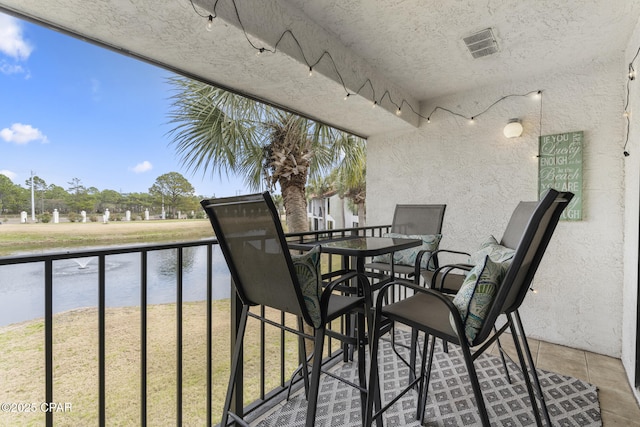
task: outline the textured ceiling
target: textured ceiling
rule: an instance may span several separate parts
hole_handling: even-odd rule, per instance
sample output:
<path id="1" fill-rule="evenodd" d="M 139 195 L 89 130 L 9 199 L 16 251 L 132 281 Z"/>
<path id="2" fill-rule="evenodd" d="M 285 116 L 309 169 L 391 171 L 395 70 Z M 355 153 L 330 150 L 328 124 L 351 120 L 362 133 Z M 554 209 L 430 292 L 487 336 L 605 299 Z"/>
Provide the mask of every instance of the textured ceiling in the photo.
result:
<path id="1" fill-rule="evenodd" d="M 640 0 L 349 0 L 236 0 L 237 14 L 232 0 L 183 0 L 0 0 L 0 9 L 65 31 L 188 75 L 304 114 L 363 136 L 412 129 L 420 120 L 409 109 L 419 110 L 420 103 L 439 96 L 505 81 L 518 80 L 600 57 L 620 58 L 640 14 Z M 493 55 L 473 60 L 461 38 L 488 27 L 493 29 L 500 51 Z M 257 46 L 272 48 L 285 30 L 291 30 L 297 39 L 285 34 L 276 52 L 256 56 L 246 37 Z M 218 3 L 212 32 L 205 31 L 206 17 Z M 308 65 L 323 56 L 327 52 L 315 68 L 314 77 L 308 77 Z M 343 101 L 346 91 L 359 93 Z M 402 115 L 395 114 L 398 105 L 402 105 Z M 379 103 L 379 108 L 371 108 L 373 99 Z M 239 15 L 245 30 L 240 29 Z"/>
<path id="2" fill-rule="evenodd" d="M 339 37 L 343 44 L 358 54 L 382 75 L 387 77 L 422 100 L 507 80 L 517 80 L 599 57 L 607 57 L 624 50 L 640 13 L 640 2 L 623 0 L 459 0 L 452 1 L 396 0 L 322 0 L 318 1 L 286 0 L 302 10 L 316 22 Z M 461 39 L 486 28 L 492 28 L 500 50 L 497 54 L 474 60 Z"/>

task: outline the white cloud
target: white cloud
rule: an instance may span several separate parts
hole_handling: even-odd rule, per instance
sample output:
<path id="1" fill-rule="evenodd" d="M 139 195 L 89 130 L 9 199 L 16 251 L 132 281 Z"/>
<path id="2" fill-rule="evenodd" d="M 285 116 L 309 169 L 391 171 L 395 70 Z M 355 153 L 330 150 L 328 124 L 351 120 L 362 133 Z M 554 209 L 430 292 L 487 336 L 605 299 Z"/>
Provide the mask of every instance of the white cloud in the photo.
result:
<path id="1" fill-rule="evenodd" d="M 10 64 L 3 61 L 0 65 L 0 73 L 7 75 L 16 74 L 26 73 L 26 70 L 20 65 Z"/>
<path id="2" fill-rule="evenodd" d="M 40 130 L 29 125 L 25 125 L 20 123 L 14 123 L 11 127 L 0 130 L 0 137 L 7 142 L 12 142 L 20 145 L 30 143 L 28 142 L 39 140 L 43 143 L 49 143 L 48 139 Z"/>
<path id="3" fill-rule="evenodd" d="M 13 181 L 17 175 L 17 174 L 9 170 L 0 170 L 0 175 L 3 175 L 7 177 Z"/>
<path id="4" fill-rule="evenodd" d="M 33 50 L 33 46 L 28 41 L 24 39 L 19 21 L 17 19 L 7 15 L 0 14 L 0 51 L 6 55 L 17 60 L 27 60 Z"/>
<path id="5" fill-rule="evenodd" d="M 152 169 L 153 168 L 152 164 L 148 161 L 146 161 L 146 160 L 142 162 L 130 169 L 136 173 L 143 173 L 148 171 Z"/>

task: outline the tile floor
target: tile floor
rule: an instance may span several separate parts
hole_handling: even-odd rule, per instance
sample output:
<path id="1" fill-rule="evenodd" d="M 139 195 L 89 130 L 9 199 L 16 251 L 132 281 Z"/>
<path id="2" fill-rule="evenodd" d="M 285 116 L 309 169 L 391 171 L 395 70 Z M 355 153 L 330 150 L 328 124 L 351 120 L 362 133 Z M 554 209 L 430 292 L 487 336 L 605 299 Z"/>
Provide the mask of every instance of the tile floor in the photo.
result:
<path id="1" fill-rule="evenodd" d="M 542 369 L 578 378 L 597 386 L 603 422 L 603 427 L 640 427 L 640 407 L 633 394 L 620 359 L 615 358 L 537 340 L 529 339 L 529 344 L 536 367 Z M 501 340 L 506 351 L 513 360 L 518 360 L 511 339 L 506 333 L 505 339 Z M 499 354 L 495 344 L 489 352 L 495 355 Z M 264 414 L 258 421 L 268 415 Z"/>
<path id="2" fill-rule="evenodd" d="M 629 385 L 624 369 L 620 360 L 615 358 L 540 341 L 530 339 L 529 343 L 536 367 L 546 370 L 575 377 L 588 382 L 598 387 L 603 423 L 603 427 L 630 426 L 640 426 L 640 408 Z M 515 354 L 510 337 L 504 340 L 506 352 L 513 358 Z M 491 352 L 497 355 L 498 351 L 495 345 Z"/>

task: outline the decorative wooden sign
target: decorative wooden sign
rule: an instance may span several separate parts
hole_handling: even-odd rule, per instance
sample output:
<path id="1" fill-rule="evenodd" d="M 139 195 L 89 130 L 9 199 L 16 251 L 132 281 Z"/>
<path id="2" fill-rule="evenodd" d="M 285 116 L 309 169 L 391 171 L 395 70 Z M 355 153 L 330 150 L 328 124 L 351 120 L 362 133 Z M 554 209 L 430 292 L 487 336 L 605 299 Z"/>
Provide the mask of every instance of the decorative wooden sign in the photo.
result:
<path id="1" fill-rule="evenodd" d="M 541 136 L 539 140 L 539 195 L 543 194 L 549 187 L 561 191 L 569 191 L 576 194 L 563 213 L 561 219 L 577 221 L 582 219 L 582 210 L 583 144 L 583 131 L 577 131 L 560 134 Z"/>

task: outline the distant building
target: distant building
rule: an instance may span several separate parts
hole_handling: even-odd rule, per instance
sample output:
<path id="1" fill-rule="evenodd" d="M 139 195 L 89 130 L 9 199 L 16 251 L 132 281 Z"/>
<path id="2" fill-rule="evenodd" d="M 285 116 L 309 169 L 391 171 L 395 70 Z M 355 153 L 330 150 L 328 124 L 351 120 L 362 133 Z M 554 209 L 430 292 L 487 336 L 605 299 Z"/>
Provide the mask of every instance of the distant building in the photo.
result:
<path id="1" fill-rule="evenodd" d="M 358 216 L 351 211 L 346 200 L 338 196 L 337 192 L 333 191 L 320 196 L 313 195 L 309 200 L 307 210 L 307 215 L 309 222 L 309 228 L 313 231 L 358 227 Z"/>

